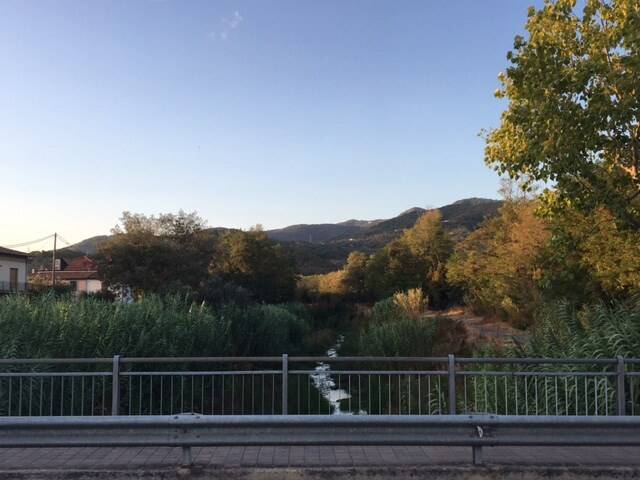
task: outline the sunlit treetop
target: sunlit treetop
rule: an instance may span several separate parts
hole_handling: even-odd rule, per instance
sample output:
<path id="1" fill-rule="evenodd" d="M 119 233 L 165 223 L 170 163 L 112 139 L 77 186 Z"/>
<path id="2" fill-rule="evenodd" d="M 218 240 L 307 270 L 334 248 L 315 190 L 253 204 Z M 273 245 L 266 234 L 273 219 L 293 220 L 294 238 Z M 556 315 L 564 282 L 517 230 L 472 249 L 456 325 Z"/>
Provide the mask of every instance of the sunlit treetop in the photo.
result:
<path id="1" fill-rule="evenodd" d="M 525 187 L 541 181 L 551 186 L 542 196 L 549 214 L 567 205 L 589 212 L 599 206 L 607 206 L 622 224 L 640 229 L 640 0 L 587 0 L 581 10 L 577 9 L 575 0 L 548 0 L 541 9 L 530 8 L 526 25 L 527 37 L 516 36 L 513 50 L 506 55 L 511 64 L 499 77 L 503 87 L 495 93 L 497 97 L 507 99 L 509 103 L 498 128 L 487 133 L 485 161 L 499 172 L 524 181 Z"/>

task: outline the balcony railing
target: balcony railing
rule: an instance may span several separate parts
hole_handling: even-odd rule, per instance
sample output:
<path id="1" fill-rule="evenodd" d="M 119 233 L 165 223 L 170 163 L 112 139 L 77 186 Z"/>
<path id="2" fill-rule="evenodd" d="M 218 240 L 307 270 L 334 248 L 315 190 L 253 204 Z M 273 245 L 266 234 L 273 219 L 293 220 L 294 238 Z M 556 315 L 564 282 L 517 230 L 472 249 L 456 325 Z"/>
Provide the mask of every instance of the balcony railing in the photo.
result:
<path id="1" fill-rule="evenodd" d="M 13 293 L 24 292 L 29 289 L 29 284 L 26 282 L 20 282 L 0 281 L 0 293 Z"/>

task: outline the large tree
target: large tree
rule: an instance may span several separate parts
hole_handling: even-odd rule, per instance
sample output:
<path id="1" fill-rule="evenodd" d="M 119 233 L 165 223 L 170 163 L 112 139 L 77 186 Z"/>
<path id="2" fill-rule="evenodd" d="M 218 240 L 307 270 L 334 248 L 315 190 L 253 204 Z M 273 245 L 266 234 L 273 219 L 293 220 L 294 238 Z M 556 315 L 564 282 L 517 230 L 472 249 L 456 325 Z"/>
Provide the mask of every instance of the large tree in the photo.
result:
<path id="1" fill-rule="evenodd" d="M 224 282 L 231 282 L 249 291 L 256 300 L 271 303 L 288 301 L 294 296 L 296 281 L 294 262 L 284 251 L 281 245 L 270 240 L 261 228 L 256 228 L 249 231 L 236 231 L 228 233 L 222 239 L 210 266 L 211 273 L 222 278 Z"/>
<path id="2" fill-rule="evenodd" d="M 446 303 L 445 292 L 445 264 L 452 250 L 452 244 L 449 234 L 443 229 L 441 213 L 436 210 L 424 213 L 417 221 L 413 227 L 404 231 L 401 237 L 387 244 L 385 248 L 373 255 L 368 264 L 365 286 L 377 298 L 383 298 L 391 295 L 396 292 L 421 287 L 428 295 L 430 304 L 439 307 Z"/>
<path id="3" fill-rule="evenodd" d="M 112 230 L 113 237 L 100 247 L 98 259 L 99 269 L 107 284 L 115 287 L 122 286 L 133 288 L 136 293 L 171 293 L 187 287 L 194 290 L 199 289 L 208 276 L 208 267 L 215 243 L 214 233 L 205 229 L 206 223 L 195 213 L 186 213 L 181 211 L 177 214 L 162 214 L 157 217 L 123 212 L 119 225 Z"/>
<path id="4" fill-rule="evenodd" d="M 528 37 L 516 36 L 513 50 L 507 54 L 511 66 L 500 77 L 503 86 L 495 95 L 508 100 L 509 106 L 502 116 L 501 125 L 487 135 L 486 162 L 502 173 L 524 180 L 526 186 L 541 181 L 552 187 L 542 196 L 550 212 L 568 206 L 590 212 L 605 205 L 621 224 L 640 228 L 640 2 L 636 0 L 585 0 L 583 9 L 578 12 L 575 0 L 547 0 L 541 9 L 530 8 L 526 27 Z"/>

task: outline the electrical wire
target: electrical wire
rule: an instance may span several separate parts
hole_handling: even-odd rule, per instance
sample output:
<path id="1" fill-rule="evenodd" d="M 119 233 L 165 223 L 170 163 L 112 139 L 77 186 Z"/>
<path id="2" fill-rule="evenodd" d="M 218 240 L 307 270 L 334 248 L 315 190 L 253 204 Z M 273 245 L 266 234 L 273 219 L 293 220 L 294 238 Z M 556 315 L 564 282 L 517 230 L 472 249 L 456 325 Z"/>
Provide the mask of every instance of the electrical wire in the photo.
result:
<path id="1" fill-rule="evenodd" d="M 57 238 L 67 245 L 69 246 L 72 245 L 71 242 L 70 242 L 63 237 L 59 234 L 57 234 Z"/>
<path id="2" fill-rule="evenodd" d="M 29 245 L 36 243 L 38 243 L 48 239 L 54 237 L 54 233 L 45 237 L 30 241 L 17 244 L 2 246 L 5 248 L 16 248 Z"/>

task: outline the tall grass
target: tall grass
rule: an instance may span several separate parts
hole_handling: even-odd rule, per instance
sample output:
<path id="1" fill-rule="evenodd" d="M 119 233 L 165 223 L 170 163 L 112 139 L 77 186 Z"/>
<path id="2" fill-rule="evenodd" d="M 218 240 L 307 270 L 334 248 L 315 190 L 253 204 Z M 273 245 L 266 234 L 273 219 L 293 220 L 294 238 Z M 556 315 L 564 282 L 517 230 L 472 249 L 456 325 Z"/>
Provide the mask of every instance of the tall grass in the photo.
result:
<path id="1" fill-rule="evenodd" d="M 61 297 L 52 295 L 24 296 L 0 297 L 0 358 L 24 358 L 107 357 L 117 354 L 133 357 L 246 356 L 277 355 L 284 353 L 317 353 L 308 344 L 310 317 L 303 305 L 229 305 L 212 308 L 204 304 L 194 304 L 185 296 L 160 297 L 150 296 L 131 304 L 114 303 L 92 298 Z M 125 413 L 152 414 L 192 411 L 209 414 L 279 412 L 282 383 L 279 375 L 182 375 L 177 373 L 163 376 L 120 376 L 120 411 Z M 0 415 L 42 415 L 103 414 L 111 409 L 111 380 L 90 375 L 93 370 L 103 370 L 105 366 L 87 365 L 30 365 L 25 366 L 5 365 L 3 371 L 28 373 L 70 370 L 87 373 L 82 377 L 52 377 L 7 376 L 0 378 Z M 128 364 L 125 369 L 130 372 L 207 370 L 201 364 L 172 363 L 165 365 Z M 215 370 L 251 370 L 251 363 L 217 364 Z M 314 388 L 304 395 L 305 403 L 327 405 Z M 290 401 L 294 401 L 294 392 L 290 392 Z"/>
<path id="2" fill-rule="evenodd" d="M 464 404 L 469 411 L 490 411 L 496 413 L 544 413 L 572 415 L 614 414 L 616 404 L 616 378 L 602 373 L 615 371 L 615 365 L 588 364 L 578 365 L 537 364 L 533 365 L 490 365 L 481 368 L 465 387 L 468 391 L 469 402 Z M 501 352 L 489 351 L 483 352 L 489 356 L 502 355 L 517 357 L 556 358 L 614 358 L 619 355 L 627 358 L 640 357 L 640 296 L 624 302 L 600 303 L 579 308 L 567 301 L 557 301 L 544 306 L 538 313 L 536 324 L 530 343 Z M 634 413 L 640 409 L 640 392 L 639 377 L 629 377 L 626 382 L 625 403 L 627 413 Z M 487 377 L 482 375 L 482 370 L 538 373 L 527 378 Z M 626 371 L 637 370 L 638 366 L 629 364 Z M 566 376 L 550 376 L 559 371 L 566 372 Z M 581 371 L 593 372 L 593 375 L 575 375 Z M 519 411 L 514 401 L 519 395 L 520 406 Z"/>
<path id="3" fill-rule="evenodd" d="M 446 356 L 449 352 L 464 355 L 470 352 L 464 329 L 459 323 L 447 318 L 428 318 L 417 314 L 416 302 L 399 300 L 396 296 L 377 302 L 373 307 L 367 320 L 363 322 L 360 330 L 346 340 L 340 352 L 344 355 L 354 355 L 424 357 Z M 419 371 L 443 370 L 443 365 L 420 362 L 402 363 L 377 363 L 375 369 L 389 371 L 387 375 L 367 375 L 343 376 L 353 402 L 361 408 L 360 400 L 365 398 L 363 410 L 376 414 L 415 414 L 419 412 L 438 414 L 447 412 L 446 379 L 444 375 L 418 374 Z M 351 400 L 341 400 L 341 407 L 346 410 Z M 343 365 L 357 370 L 362 369 L 362 364 Z M 394 370 L 417 372 L 415 373 L 394 374 Z"/>
<path id="4" fill-rule="evenodd" d="M 627 357 L 640 357 L 640 295 L 625 302 L 600 303 L 579 309 L 569 302 L 561 301 L 550 304 L 543 309 L 538 316 L 532 339 L 522 352 L 529 356 L 552 357 L 580 357 L 611 358 L 621 355 Z"/>
<path id="5" fill-rule="evenodd" d="M 230 305 L 214 309 L 202 304 L 193 304 L 184 297 L 177 296 L 165 298 L 150 296 L 132 304 L 114 303 L 89 298 L 79 299 L 46 295 L 32 297 L 16 295 L 0 298 L 0 358 L 13 358 L 108 357 L 117 354 L 132 356 L 216 356 L 281 354 L 285 352 L 296 353 L 304 349 L 304 340 L 309 328 L 306 320 L 297 316 L 289 309 L 271 305 L 258 305 L 242 307 Z"/>

